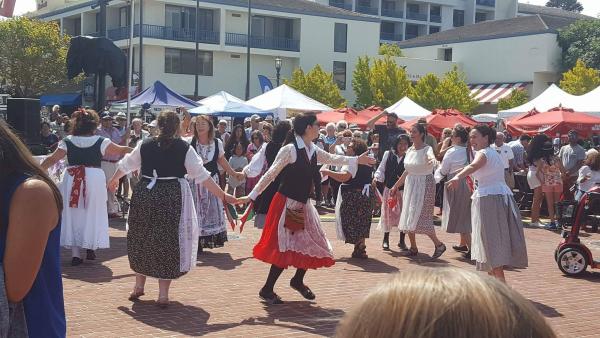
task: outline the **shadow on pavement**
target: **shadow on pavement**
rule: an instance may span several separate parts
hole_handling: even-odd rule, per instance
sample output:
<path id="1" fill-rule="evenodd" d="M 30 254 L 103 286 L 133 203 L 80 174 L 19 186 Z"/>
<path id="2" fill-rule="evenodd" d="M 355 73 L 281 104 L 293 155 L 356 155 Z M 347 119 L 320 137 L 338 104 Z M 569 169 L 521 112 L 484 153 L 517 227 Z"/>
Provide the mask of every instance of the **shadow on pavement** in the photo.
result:
<path id="1" fill-rule="evenodd" d="M 546 305 L 536 301 L 530 300 L 529 300 L 545 317 L 552 318 L 559 317 L 563 317 L 564 315 L 552 307 Z"/>
<path id="2" fill-rule="evenodd" d="M 263 325 L 281 327 L 313 334 L 327 336 L 333 336 L 336 327 L 339 321 L 344 315 L 344 311 L 339 309 L 324 308 L 316 305 L 308 301 L 285 301 L 285 303 L 280 305 L 265 305 L 264 309 L 269 314 L 265 317 L 251 317 L 244 320 L 239 324 L 246 325 Z"/>
<path id="3" fill-rule="evenodd" d="M 64 278 L 78 280 L 91 283 L 98 283 L 109 282 L 115 279 L 119 279 L 134 276 L 134 273 L 117 276 L 113 276 L 113 271 L 102 263 L 127 255 L 126 241 L 126 237 L 110 237 L 110 248 L 106 249 L 100 249 L 96 250 L 96 260 L 85 260 L 86 250 L 82 248 L 81 253 L 84 263 L 76 267 L 71 266 L 71 250 L 62 248 L 61 253 L 62 275 Z"/>
<path id="4" fill-rule="evenodd" d="M 343 257 L 345 258 L 337 259 L 336 258 L 336 262 L 341 262 L 361 268 L 363 272 L 384 273 L 397 272 L 398 268 L 381 261 L 371 258 L 364 259 Z M 359 270 L 352 270 L 355 271 L 361 271 Z"/>
<path id="5" fill-rule="evenodd" d="M 241 265 L 246 260 L 253 257 L 246 257 L 235 259 L 233 259 L 230 253 L 218 252 L 202 251 L 204 252 L 197 257 L 198 262 L 197 267 L 206 266 L 215 267 L 221 270 L 232 270 Z"/>
<path id="6" fill-rule="evenodd" d="M 189 336 L 199 336 L 214 332 L 226 330 L 241 325 L 238 323 L 212 324 L 207 324 L 210 314 L 201 308 L 190 305 L 185 305 L 176 301 L 171 302 L 168 308 L 162 309 L 157 306 L 155 301 L 140 301 L 134 303 L 130 308 L 123 306 L 118 307 L 119 310 L 136 320 L 146 325 L 167 331 L 175 332 Z"/>

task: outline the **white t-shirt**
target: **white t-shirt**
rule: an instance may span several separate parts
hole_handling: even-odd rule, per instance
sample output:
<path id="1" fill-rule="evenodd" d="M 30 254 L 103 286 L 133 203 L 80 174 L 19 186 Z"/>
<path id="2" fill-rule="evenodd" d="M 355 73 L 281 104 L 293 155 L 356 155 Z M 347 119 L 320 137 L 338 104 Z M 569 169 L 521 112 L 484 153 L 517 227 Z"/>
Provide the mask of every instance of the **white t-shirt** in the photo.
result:
<path id="1" fill-rule="evenodd" d="M 514 154 L 510 146 L 505 143 L 502 146 L 498 147 L 494 144 L 490 145 L 491 148 L 495 150 L 499 153 L 505 170 L 509 168 L 509 161 L 514 159 Z"/>

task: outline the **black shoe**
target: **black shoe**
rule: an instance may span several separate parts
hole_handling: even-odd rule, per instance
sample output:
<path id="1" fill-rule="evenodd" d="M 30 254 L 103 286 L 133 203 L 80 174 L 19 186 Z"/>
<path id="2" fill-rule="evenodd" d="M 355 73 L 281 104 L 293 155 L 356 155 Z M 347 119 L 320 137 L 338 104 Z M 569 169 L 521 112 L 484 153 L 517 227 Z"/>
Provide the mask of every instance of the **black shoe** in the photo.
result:
<path id="1" fill-rule="evenodd" d="M 452 248 L 456 251 L 461 252 L 465 252 L 469 251 L 469 248 L 465 245 L 461 246 L 457 245 L 454 245 Z"/>
<path id="2" fill-rule="evenodd" d="M 384 233 L 383 244 L 382 242 L 382 247 L 384 251 L 390 251 L 389 242 L 389 233 Z"/>
<path id="3" fill-rule="evenodd" d="M 436 246 L 434 253 L 431 258 L 433 259 L 437 259 L 438 258 L 446 251 L 446 247 L 445 244 L 442 243 L 438 246 Z"/>
<path id="4" fill-rule="evenodd" d="M 261 289 L 259 293 L 259 297 L 266 302 L 270 304 L 276 305 L 277 304 L 282 304 L 284 303 L 278 295 L 272 291 L 268 292 L 265 292 L 265 291 Z"/>
<path id="5" fill-rule="evenodd" d="M 77 257 L 73 257 L 72 259 L 71 266 L 77 266 L 83 263 L 83 260 L 81 258 Z"/>
<path id="6" fill-rule="evenodd" d="M 406 246 L 405 242 L 401 240 L 400 242 L 399 240 L 398 246 L 401 250 L 402 251 L 408 251 L 408 247 Z"/>
<path id="7" fill-rule="evenodd" d="M 96 258 L 95 251 L 93 250 L 87 249 L 86 252 L 86 259 L 89 260 L 95 260 Z"/>
<path id="8" fill-rule="evenodd" d="M 299 285 L 292 280 L 291 282 L 290 280 L 290 286 L 295 290 L 299 292 L 305 299 L 310 300 L 314 300 L 316 297 L 312 291 L 307 286 L 303 284 Z"/>
<path id="9" fill-rule="evenodd" d="M 468 260 L 472 260 L 471 257 L 471 252 L 469 249 L 469 251 L 462 254 L 462 256 L 463 258 Z"/>

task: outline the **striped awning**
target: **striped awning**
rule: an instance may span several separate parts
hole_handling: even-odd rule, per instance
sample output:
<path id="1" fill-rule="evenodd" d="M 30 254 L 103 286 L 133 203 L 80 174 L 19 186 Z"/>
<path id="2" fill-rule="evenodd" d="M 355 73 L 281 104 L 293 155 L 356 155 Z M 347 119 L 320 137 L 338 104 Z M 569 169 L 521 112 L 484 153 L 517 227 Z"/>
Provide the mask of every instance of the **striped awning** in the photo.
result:
<path id="1" fill-rule="evenodd" d="M 489 103 L 494 104 L 498 102 L 498 100 L 507 96 L 515 89 L 524 89 L 530 83 L 524 82 L 517 83 L 491 84 L 473 84 L 469 85 L 471 92 L 472 97 L 481 103 Z"/>

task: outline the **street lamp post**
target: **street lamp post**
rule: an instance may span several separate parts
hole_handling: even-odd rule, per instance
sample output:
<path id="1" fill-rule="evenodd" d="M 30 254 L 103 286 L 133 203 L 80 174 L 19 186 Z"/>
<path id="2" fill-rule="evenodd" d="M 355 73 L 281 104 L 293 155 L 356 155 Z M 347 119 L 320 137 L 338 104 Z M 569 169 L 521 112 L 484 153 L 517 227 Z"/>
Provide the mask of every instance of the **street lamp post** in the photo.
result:
<path id="1" fill-rule="evenodd" d="M 248 0 L 247 17 L 248 15 L 247 29 L 246 64 L 246 75 L 245 98 L 246 101 L 250 99 L 250 59 L 251 37 L 251 22 L 252 18 L 251 9 L 251 0 Z"/>
<path id="2" fill-rule="evenodd" d="M 278 88 L 280 84 L 280 73 L 282 66 L 282 59 L 279 57 L 278 56 L 275 60 L 276 76 L 276 84 Z"/>
<path id="3" fill-rule="evenodd" d="M 198 65 L 199 50 L 199 0 L 196 0 L 195 23 L 195 31 L 194 35 L 195 43 L 195 52 L 194 75 L 195 75 L 194 82 L 194 100 L 198 100 L 199 84 L 199 63 Z"/>

